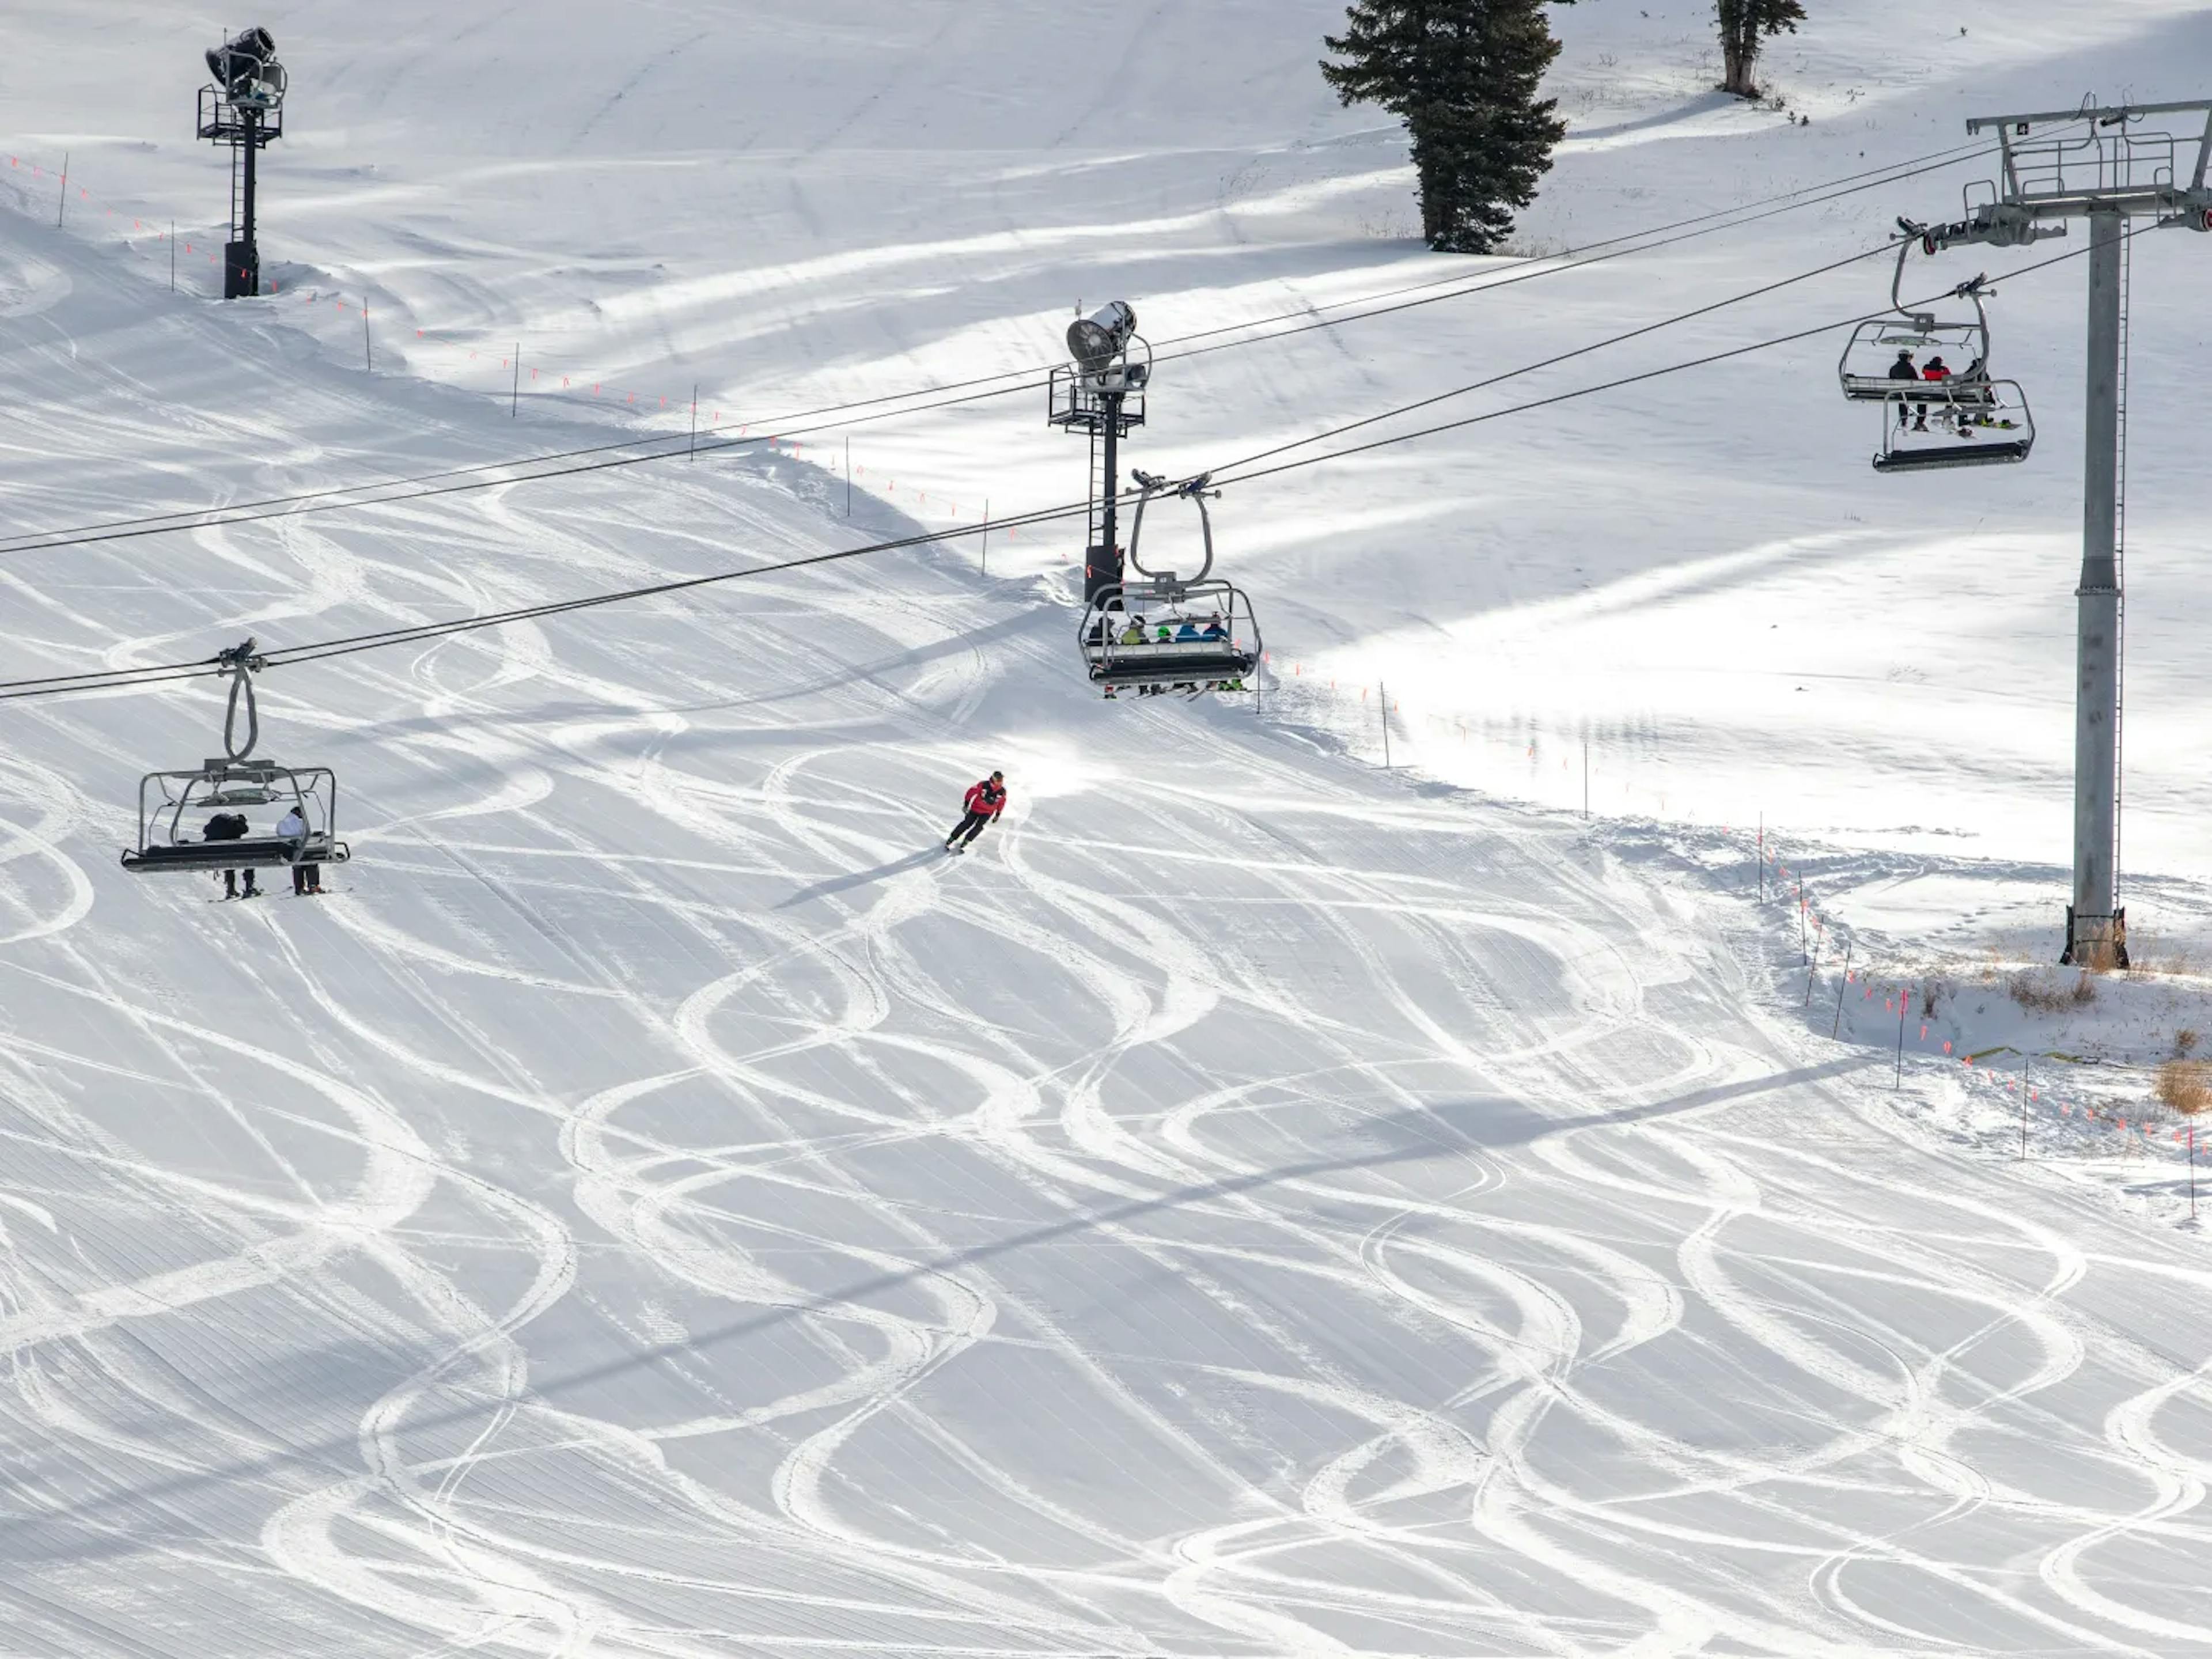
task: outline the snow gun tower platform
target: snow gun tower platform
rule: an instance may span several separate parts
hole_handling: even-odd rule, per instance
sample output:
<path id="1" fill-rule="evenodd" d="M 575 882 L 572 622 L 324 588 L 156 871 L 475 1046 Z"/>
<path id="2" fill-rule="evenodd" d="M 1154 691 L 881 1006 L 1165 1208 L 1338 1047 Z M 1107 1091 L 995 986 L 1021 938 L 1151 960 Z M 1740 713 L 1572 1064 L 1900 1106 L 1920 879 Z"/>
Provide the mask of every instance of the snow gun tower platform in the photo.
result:
<path id="1" fill-rule="evenodd" d="M 213 82 L 199 89 L 198 106 L 198 136 L 213 143 L 230 146 L 233 155 L 229 236 L 224 247 L 224 299 L 259 295 L 256 212 L 257 160 L 259 150 L 283 136 L 283 100 L 289 77 L 276 57 L 273 38 L 265 28 L 250 27 L 204 54 Z"/>
<path id="2" fill-rule="evenodd" d="M 1145 397 L 1152 367 L 1151 348 L 1136 333 L 1136 315 L 1127 303 L 1117 301 L 1070 325 L 1066 339 L 1073 362 L 1054 368 L 1048 381 L 1048 425 L 1086 434 L 1091 442 L 1088 529 L 1085 564 L 1085 599 L 1088 605 L 1104 588 L 1119 586 L 1123 581 L 1123 555 L 1117 540 L 1118 446 L 1132 429 L 1145 423 Z"/>
<path id="3" fill-rule="evenodd" d="M 1994 130 L 1999 140 L 2002 181 L 1967 187 L 1966 218 L 1946 226 L 1908 226 L 1928 252 L 1970 242 L 2010 247 L 2066 233 L 2074 217 L 2089 225 L 2084 539 L 2077 597 L 2075 781 L 2072 889 L 2062 963 L 2094 968 L 2126 967 L 2125 914 L 2118 897 L 2126 329 L 2130 215 L 2148 216 L 2152 228 L 2176 226 L 2212 233 L 2212 194 L 2206 179 L 2212 155 L 2212 100 L 1973 118 L 1966 124 L 1970 136 Z M 2193 116 L 2193 133 L 2142 129 L 2154 118 Z"/>

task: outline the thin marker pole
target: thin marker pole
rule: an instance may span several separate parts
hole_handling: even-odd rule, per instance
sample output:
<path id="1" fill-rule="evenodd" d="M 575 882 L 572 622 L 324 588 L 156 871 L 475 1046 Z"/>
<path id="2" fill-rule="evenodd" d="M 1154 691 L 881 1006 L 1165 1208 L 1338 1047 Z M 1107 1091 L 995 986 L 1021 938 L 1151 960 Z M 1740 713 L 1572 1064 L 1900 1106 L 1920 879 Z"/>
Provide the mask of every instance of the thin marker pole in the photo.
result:
<path id="1" fill-rule="evenodd" d="M 848 434 L 844 440 L 846 484 L 845 497 L 845 516 L 849 521 L 852 513 L 852 466 L 850 438 Z"/>
<path id="2" fill-rule="evenodd" d="M 1901 1089 L 1902 1054 L 1905 1037 L 1905 1012 L 1909 986 L 1900 986 L 1898 999 L 1899 1024 L 1896 1058 L 1896 1075 L 1893 1088 Z"/>
<path id="3" fill-rule="evenodd" d="M 1387 687 L 1383 683 L 1378 681 L 1378 699 L 1380 702 L 1385 769 L 1389 769 L 1391 766 L 1388 710 Z"/>
<path id="4" fill-rule="evenodd" d="M 373 363 L 368 296 L 363 295 L 362 315 L 364 336 L 364 362 L 365 373 L 373 373 Z"/>
<path id="5" fill-rule="evenodd" d="M 66 195 L 69 171 L 70 153 L 65 150 L 64 167 L 61 173 L 60 200 L 58 209 L 57 223 L 58 228 L 62 227 L 65 219 Z"/>
<path id="6" fill-rule="evenodd" d="M 1814 987 L 1817 972 L 1817 959 L 1808 957 L 1806 963 L 1808 969 L 1808 981 L 1805 994 L 1804 1006 L 1809 1010 L 1810 997 Z"/>
<path id="7" fill-rule="evenodd" d="M 697 386 L 695 382 L 692 391 L 690 408 L 690 447 L 687 455 L 687 461 L 696 459 Z"/>
<path id="8" fill-rule="evenodd" d="M 175 249 L 176 246 L 174 223 L 172 220 L 169 223 L 169 234 L 168 237 L 170 258 L 169 289 L 173 294 L 175 290 Z"/>
<path id="9" fill-rule="evenodd" d="M 515 343 L 513 362 L 514 375 L 511 391 L 511 418 L 519 417 L 520 342 Z"/>
<path id="10" fill-rule="evenodd" d="M 1851 951 L 1855 941 L 1847 940 L 1846 957 L 1842 975 L 1839 979 L 1838 997 L 1834 1019 L 1832 1024 L 1832 1038 L 1839 1035 L 1840 1013 L 1849 978 Z"/>

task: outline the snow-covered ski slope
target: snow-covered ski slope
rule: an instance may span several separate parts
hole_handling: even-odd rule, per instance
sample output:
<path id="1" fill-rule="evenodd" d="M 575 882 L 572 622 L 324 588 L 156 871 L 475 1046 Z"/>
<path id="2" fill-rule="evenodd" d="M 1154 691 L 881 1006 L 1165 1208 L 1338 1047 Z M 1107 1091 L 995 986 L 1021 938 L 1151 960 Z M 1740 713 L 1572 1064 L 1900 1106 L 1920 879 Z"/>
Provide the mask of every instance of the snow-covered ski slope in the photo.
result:
<path id="1" fill-rule="evenodd" d="M 1340 0 L 1167 0 L 1152 5 L 826 0 L 798 9 L 665 3 L 614 19 L 592 4 L 338 6 L 316 0 L 264 13 L 295 70 L 289 134 L 265 170 L 266 258 L 288 291 L 370 295 L 382 362 L 502 397 L 517 342 L 548 406 L 635 389 L 653 422 L 680 427 L 690 386 L 743 422 L 1039 363 L 1076 303 L 1126 295 L 1158 339 L 1431 281 L 1441 264 L 1415 246 L 1402 135 L 1376 111 L 1337 109 L 1313 68 Z M 1974 476 L 1877 479 L 1868 468 L 1877 416 L 1835 396 L 1837 334 L 1252 488 L 1223 501 L 1222 528 L 1273 605 L 1271 636 L 1310 676 L 1392 687 L 1429 772 L 1558 806 L 1579 804 L 1570 756 L 1592 738 L 1595 799 L 1609 811 L 1832 831 L 1917 852 L 2002 859 L 2061 887 L 2069 855 L 2072 593 L 2078 561 L 2083 260 L 2000 287 L 1996 362 L 2028 385 L 2042 430 L 2033 462 Z M 2212 14 L 2188 0 L 1828 1 L 1815 25 L 1776 42 L 1765 79 L 1809 126 L 1716 97 L 1709 4 L 1598 0 L 1555 12 L 1566 46 L 1553 80 L 1575 128 L 1520 238 L 1540 252 L 1589 243 L 1966 144 L 1966 114 L 2203 95 L 2212 85 Z M 1881 242 L 1896 218 L 1953 216 L 1984 161 L 1805 208 L 1734 231 L 1373 323 L 1164 364 L 1135 464 L 1193 471 L 1771 283 Z M 2174 232 L 2142 240 L 2132 270 L 2127 867 L 2205 876 L 2201 453 L 2209 239 Z M 47 217 L 59 160 L 116 215 L 80 227 L 112 247 L 134 217 L 204 229 L 222 207 L 219 158 L 185 136 L 208 21 L 173 5 L 103 4 L 88 48 L 81 4 L 18 7 L 27 35 L 73 43 L 10 84 L 10 120 L 40 179 L 7 175 Z M 1066 500 L 1080 465 L 1030 392 L 851 431 L 856 465 L 928 521 Z M 1879 258 L 1440 406 L 1429 418 L 1473 414 L 1863 313 L 1887 295 Z M 2081 248 L 2081 236 L 2026 251 L 1962 250 L 1915 268 L 1919 295 Z M 334 361 L 359 361 L 359 311 L 299 311 Z M 1057 569 L 1070 537 L 994 550 L 994 570 Z M 1321 694 L 1305 714 L 1372 747 L 1358 707 Z M 2059 907 L 2034 895 L 2021 949 L 2053 955 Z M 136 258 L 159 283 L 167 250 L 141 237 Z"/>
<path id="2" fill-rule="evenodd" d="M 115 866 L 137 773 L 216 748 L 213 685 L 0 705 L 0 1653 L 14 1656 L 1674 1654 L 2212 1652 L 2204 1560 L 2212 1271 L 2199 1243 L 1914 1128 L 1885 1103 L 1886 1066 L 1776 1011 L 1756 913 L 1646 847 L 1365 767 L 1329 735 L 1326 705 L 1099 705 L 1074 682 L 1054 545 L 861 560 L 268 676 L 264 750 L 340 769 L 356 857 L 324 901 L 214 904 L 209 883 L 133 880 Z M 265 15 L 293 62 L 295 136 L 270 161 L 266 248 L 415 327 L 566 336 L 576 364 L 775 410 L 1030 362 L 1073 301 L 1119 284 L 1176 331 L 1417 281 L 1394 141 L 1319 96 L 1310 64 L 1333 7 L 1176 3 L 1150 11 L 842 3 L 805 12 L 301 7 Z M 1483 690 L 1492 639 L 1679 697 L 1668 618 L 1711 605 L 1699 669 L 1734 666 L 1743 583 L 1796 583 L 1827 652 L 1859 628 L 2026 750 L 2064 726 L 2050 644 L 1999 626 L 1998 592 L 2064 636 L 2068 416 L 2049 418 L 2050 466 L 1881 496 L 1814 349 L 1692 381 L 1224 500 L 1224 535 L 1284 649 Z M 901 530 L 920 488 L 1019 507 L 1066 500 L 1080 458 L 1024 407 L 855 432 L 902 488 L 878 499 L 765 450 L 366 510 L 0 557 L 9 677 L 189 658 L 246 635 L 289 644 L 828 550 Z M 355 368 L 349 317 L 168 297 L 157 248 L 0 215 L 0 353 L 11 529 L 91 521 L 502 459 L 605 430 L 547 400 L 510 421 L 489 386 Z M 2212 69 L 2200 21 L 2148 8 L 1860 8 L 1777 61 L 1816 121 L 1790 132 L 1698 96 L 1692 10 L 1562 12 L 1583 131 L 1530 231 L 1612 211 L 1654 222 L 1953 143 L 1963 97 L 2070 103 L 2081 79 Z M 1206 459 L 1834 257 L 1901 204 L 1852 204 L 1474 301 L 1212 360 L 1159 407 L 1156 461 Z M 1675 776 L 1758 793 L 1765 765 L 1847 823 L 1953 823 L 1948 797 L 1900 793 L 1927 761 L 2000 774 L 1913 702 L 1832 734 L 1825 786 L 1781 750 L 1819 725 L 1740 684 L 1714 712 L 1665 703 Z M 204 22 L 119 5 L 22 93 L 88 181 L 152 205 L 220 182 L 158 99 L 72 102 L 173 64 L 182 109 Z M 964 860 L 935 851 L 967 781 L 1006 767 L 1016 806 Z M 2064 370 L 2079 291 L 2072 277 L 2008 292 L 2006 313 L 2064 330 L 2022 349 Z M 2185 325 L 2194 240 L 2141 253 L 2138 303 Z M 1968 823 L 2021 858 L 2049 851 L 2031 778 Z M 2184 628 L 2185 490 L 2165 480 L 2169 582 L 2130 611 Z M 2186 334 L 2137 386 L 2198 420 Z M 1641 664 L 1577 631 L 1643 606 Z M 2172 709 L 2204 689 L 2172 655 Z"/>

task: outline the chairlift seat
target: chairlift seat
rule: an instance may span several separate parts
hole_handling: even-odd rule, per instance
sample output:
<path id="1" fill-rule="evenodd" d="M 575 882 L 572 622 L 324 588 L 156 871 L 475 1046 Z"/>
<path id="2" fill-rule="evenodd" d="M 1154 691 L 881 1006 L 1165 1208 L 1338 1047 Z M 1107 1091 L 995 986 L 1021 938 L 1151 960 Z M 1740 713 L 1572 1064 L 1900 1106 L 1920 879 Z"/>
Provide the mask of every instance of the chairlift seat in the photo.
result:
<path id="1" fill-rule="evenodd" d="M 1091 678 L 1102 686 L 1117 689 L 1125 685 L 1239 680 L 1252 673 L 1255 659 L 1251 653 L 1221 647 L 1219 641 L 1211 641 L 1206 651 L 1174 650 L 1170 647 L 1120 647 L 1112 661 L 1093 659 Z"/>
<path id="2" fill-rule="evenodd" d="M 265 837 L 157 844 L 124 853 L 120 861 L 125 869 L 134 873 L 174 873 L 343 863 L 350 858 L 347 845 L 321 833 L 312 833 L 302 841 Z"/>
<path id="3" fill-rule="evenodd" d="M 1846 398 L 1854 401 L 1899 401 L 1911 403 L 1972 404 L 1994 402 L 1990 381 L 1981 379 L 1968 380 L 1958 377 L 1937 381 L 1910 381 L 1881 377 L 1845 376 L 1843 383 Z"/>

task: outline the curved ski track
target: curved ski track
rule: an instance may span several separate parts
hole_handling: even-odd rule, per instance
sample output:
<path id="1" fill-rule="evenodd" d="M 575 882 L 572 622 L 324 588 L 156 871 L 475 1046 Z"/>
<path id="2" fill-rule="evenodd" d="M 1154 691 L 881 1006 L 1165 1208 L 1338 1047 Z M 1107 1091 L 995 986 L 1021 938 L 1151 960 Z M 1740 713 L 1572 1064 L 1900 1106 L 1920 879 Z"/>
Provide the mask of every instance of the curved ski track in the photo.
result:
<path id="1" fill-rule="evenodd" d="M 198 884 L 131 884 L 111 862 L 131 774 L 209 747 L 209 692 L 22 705 L 0 768 L 0 1589 L 11 1652 L 106 1655 L 1290 1654 L 2212 1653 L 2205 1559 L 2212 1272 L 2158 1242 L 1909 1134 L 1866 1091 L 1853 1060 L 1765 1021 L 1724 901 L 1628 872 L 1565 828 L 1381 782 L 1227 706 L 1094 706 L 1060 661 L 1063 614 L 944 562 L 853 568 L 271 675 L 264 748 L 342 768 L 357 854 L 327 901 L 210 906 Z M 307 639 L 713 564 L 821 535 L 768 462 L 192 538 L 179 581 L 127 552 L 14 565 L 5 580 L 28 660 L 154 661 L 226 632 Z M 371 392 L 309 374 L 299 416 L 258 430 L 282 454 L 234 493 L 342 465 L 301 433 L 393 417 Z M 120 388 L 94 432 L 19 437 L 19 459 L 168 455 L 161 388 Z M 935 850 L 963 784 L 994 763 L 1010 770 L 1016 809 L 963 860 Z M 88 467 L 82 510 L 117 487 Z"/>

